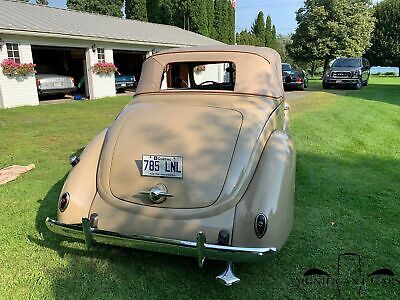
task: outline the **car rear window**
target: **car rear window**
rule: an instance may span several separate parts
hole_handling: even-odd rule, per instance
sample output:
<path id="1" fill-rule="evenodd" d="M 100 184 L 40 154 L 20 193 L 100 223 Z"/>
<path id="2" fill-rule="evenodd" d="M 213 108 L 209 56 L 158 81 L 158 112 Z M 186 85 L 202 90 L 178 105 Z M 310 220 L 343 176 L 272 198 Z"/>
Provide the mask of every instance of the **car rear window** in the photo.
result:
<path id="1" fill-rule="evenodd" d="M 282 64 L 282 71 L 290 71 L 292 68 L 290 64 Z"/>
<path id="2" fill-rule="evenodd" d="M 164 69 L 161 85 L 161 90 L 181 89 L 194 90 L 234 90 L 236 71 L 236 67 L 234 63 L 230 62 L 178 62 L 168 64 Z"/>

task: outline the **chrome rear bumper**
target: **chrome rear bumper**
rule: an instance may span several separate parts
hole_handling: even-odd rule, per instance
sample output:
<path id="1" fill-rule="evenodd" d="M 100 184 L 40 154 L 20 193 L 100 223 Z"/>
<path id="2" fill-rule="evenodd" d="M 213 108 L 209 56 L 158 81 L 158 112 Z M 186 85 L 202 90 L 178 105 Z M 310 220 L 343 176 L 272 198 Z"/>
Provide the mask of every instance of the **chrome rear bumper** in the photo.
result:
<path id="1" fill-rule="evenodd" d="M 196 242 L 171 239 L 138 235 L 132 235 L 128 236 L 119 234 L 114 232 L 100 230 L 90 227 L 90 222 L 87 218 L 82 219 L 82 225 L 76 225 L 64 224 L 51 219 L 47 218 L 45 222 L 48 229 L 54 233 L 82 240 L 85 240 L 88 249 L 93 242 L 131 248 L 135 249 L 152 251 L 185 256 L 196 257 L 201 268 L 205 259 L 209 259 L 235 262 L 242 261 L 253 261 L 261 259 L 270 253 L 274 253 L 278 250 L 272 247 L 270 248 L 251 248 L 228 246 L 219 245 L 206 243 L 206 237 L 201 231 L 197 235 Z"/>

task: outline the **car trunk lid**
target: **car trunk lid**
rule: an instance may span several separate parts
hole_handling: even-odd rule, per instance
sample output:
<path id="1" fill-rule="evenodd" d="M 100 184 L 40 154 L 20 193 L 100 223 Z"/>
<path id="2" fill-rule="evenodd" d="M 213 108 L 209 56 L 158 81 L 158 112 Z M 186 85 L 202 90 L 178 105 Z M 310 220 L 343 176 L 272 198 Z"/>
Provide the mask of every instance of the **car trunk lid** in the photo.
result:
<path id="1" fill-rule="evenodd" d="M 113 151 L 107 151 L 101 155 L 109 155 L 111 165 L 109 169 L 104 168 L 102 172 L 109 172 L 109 185 L 112 195 L 117 199 L 143 205 L 156 205 L 160 207 L 177 208 L 195 208 L 209 206 L 217 200 L 223 188 L 243 120 L 242 114 L 236 110 L 212 106 L 190 105 L 164 105 L 148 103 L 134 104 L 119 120 L 118 132 L 113 132 L 114 137 Z M 151 177 L 142 175 L 142 155 L 173 156 L 182 157 L 183 163 L 182 167 L 183 177 L 179 178 Z M 159 184 L 165 185 L 172 196 L 162 203 L 154 204 L 142 191 L 147 191 Z"/>

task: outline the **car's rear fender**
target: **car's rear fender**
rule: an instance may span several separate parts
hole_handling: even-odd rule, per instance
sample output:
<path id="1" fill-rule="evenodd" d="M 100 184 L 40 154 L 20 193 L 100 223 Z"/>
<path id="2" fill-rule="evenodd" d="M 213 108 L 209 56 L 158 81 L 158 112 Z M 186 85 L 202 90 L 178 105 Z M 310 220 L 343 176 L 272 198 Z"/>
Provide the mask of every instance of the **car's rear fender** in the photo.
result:
<path id="1" fill-rule="evenodd" d="M 294 204 L 295 174 L 295 152 L 293 142 L 288 134 L 280 131 L 275 131 L 271 135 L 265 147 L 253 178 L 245 194 L 236 207 L 233 231 L 232 246 L 259 247 L 273 247 L 280 249 L 288 238 L 293 224 Z M 257 236 L 255 228 L 256 217 L 261 214 L 267 218 L 265 234 L 260 237 Z"/>
<path id="2" fill-rule="evenodd" d="M 97 168 L 100 154 L 107 130 L 106 128 L 92 140 L 81 154 L 79 163 L 71 170 L 64 184 L 60 197 L 65 193 L 69 193 L 69 200 L 67 208 L 62 212 L 58 208 L 58 221 L 67 224 L 77 224 L 82 222 L 82 217 L 88 217 L 90 208 L 96 193 L 96 180 Z"/>

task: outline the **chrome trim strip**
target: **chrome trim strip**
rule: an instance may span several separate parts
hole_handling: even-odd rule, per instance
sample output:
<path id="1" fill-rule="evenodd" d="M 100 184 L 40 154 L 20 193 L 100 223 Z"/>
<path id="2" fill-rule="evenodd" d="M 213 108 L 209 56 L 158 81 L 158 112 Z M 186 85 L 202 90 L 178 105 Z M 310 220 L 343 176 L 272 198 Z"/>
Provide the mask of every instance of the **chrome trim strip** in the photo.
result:
<path id="1" fill-rule="evenodd" d="M 199 265 L 203 263 L 205 258 L 226 261 L 249 261 L 260 260 L 268 254 L 277 252 L 277 248 L 272 247 L 268 248 L 252 248 L 229 246 L 210 244 L 205 243 L 205 237 L 204 233 L 198 233 L 196 241 L 188 241 L 138 235 L 123 235 L 113 232 L 95 229 L 96 228 L 86 228 L 87 222 L 83 219 L 84 227 L 80 224 L 75 225 L 69 224 L 64 224 L 46 217 L 45 223 L 48 229 L 54 233 L 86 241 L 94 242 L 142 250 L 194 257 L 198 259 Z"/>

